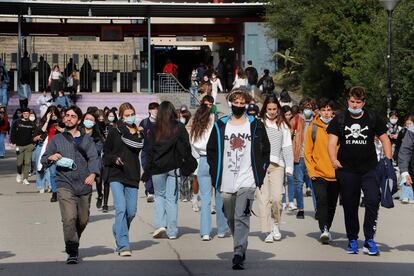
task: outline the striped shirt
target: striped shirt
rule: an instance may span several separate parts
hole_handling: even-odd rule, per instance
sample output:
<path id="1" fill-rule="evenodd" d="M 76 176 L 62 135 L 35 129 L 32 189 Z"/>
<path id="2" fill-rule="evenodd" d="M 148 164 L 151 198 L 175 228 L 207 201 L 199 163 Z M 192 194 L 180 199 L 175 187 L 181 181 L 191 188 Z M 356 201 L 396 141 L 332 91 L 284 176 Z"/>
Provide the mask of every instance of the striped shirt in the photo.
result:
<path id="1" fill-rule="evenodd" d="M 267 133 L 271 146 L 270 161 L 286 169 L 286 173 L 293 174 L 293 153 L 291 135 L 290 131 L 288 127 L 285 123 L 282 123 L 281 127 L 278 127 L 276 123 L 266 120 L 265 124 Z"/>

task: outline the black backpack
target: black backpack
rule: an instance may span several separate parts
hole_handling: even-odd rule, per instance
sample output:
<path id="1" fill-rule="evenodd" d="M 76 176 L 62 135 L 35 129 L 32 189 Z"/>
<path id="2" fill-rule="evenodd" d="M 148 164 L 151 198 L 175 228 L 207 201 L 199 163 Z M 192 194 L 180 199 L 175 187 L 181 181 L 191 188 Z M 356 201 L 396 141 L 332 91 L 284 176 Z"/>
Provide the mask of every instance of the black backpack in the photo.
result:
<path id="1" fill-rule="evenodd" d="M 270 77 L 265 78 L 263 81 L 263 91 L 266 92 L 270 92 L 274 90 L 275 86 L 274 81 L 273 83 L 273 78 L 269 76 Z"/>

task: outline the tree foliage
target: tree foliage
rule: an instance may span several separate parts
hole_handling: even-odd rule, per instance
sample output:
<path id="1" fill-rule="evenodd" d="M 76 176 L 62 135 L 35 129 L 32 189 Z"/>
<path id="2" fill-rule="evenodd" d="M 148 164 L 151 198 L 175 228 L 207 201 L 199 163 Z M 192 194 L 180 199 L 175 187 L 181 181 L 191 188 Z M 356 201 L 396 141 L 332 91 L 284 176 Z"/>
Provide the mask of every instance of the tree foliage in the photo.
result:
<path id="1" fill-rule="evenodd" d="M 289 48 L 289 52 L 300 64 L 298 69 L 299 75 L 298 82 L 303 94 L 313 96 L 317 98 L 324 96 L 340 101 L 347 90 L 354 85 L 362 85 L 368 88 L 368 103 L 370 107 L 385 115 L 386 107 L 387 63 L 387 13 L 377 0 L 271 0 L 267 8 L 267 23 L 270 30 L 269 35 L 279 39 L 283 48 Z M 394 46 L 393 55 L 393 106 L 403 114 L 414 114 L 414 1 L 406 0 L 401 0 L 393 15 Z M 283 53 L 286 49 L 278 49 Z"/>

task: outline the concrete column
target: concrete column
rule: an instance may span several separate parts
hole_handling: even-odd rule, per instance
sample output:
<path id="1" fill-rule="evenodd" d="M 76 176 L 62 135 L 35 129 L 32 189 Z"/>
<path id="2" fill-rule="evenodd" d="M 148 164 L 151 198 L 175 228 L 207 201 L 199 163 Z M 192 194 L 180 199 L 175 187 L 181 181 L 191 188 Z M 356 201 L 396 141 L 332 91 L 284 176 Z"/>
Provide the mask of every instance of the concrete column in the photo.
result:
<path id="1" fill-rule="evenodd" d="M 121 91 L 121 74 L 122 73 L 118 72 L 116 74 L 116 91 L 114 92 L 120 93 Z"/>
<path id="2" fill-rule="evenodd" d="M 14 91 L 16 91 L 18 90 L 19 77 L 19 73 L 16 69 L 16 71 L 13 71 L 14 77 L 14 87 L 13 85 Z"/>
<path id="3" fill-rule="evenodd" d="M 35 91 L 39 91 L 39 71 L 35 71 Z"/>
<path id="4" fill-rule="evenodd" d="M 98 93 L 100 93 L 100 72 L 96 72 L 96 76 L 95 87 L 94 91 Z"/>
<path id="5" fill-rule="evenodd" d="M 141 92 L 141 88 L 140 77 L 140 73 L 138 70 L 136 73 L 136 92 L 139 93 Z"/>

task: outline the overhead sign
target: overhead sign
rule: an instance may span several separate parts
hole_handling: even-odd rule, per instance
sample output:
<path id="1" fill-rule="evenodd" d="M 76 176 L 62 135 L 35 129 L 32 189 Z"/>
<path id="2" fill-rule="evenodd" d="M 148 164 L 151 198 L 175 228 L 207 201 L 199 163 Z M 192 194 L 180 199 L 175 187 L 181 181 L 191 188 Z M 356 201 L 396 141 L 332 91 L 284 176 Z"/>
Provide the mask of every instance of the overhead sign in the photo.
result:
<path id="1" fill-rule="evenodd" d="M 176 39 L 176 41 L 184 42 L 193 41 L 203 41 L 203 36 L 177 36 Z"/>
<path id="2" fill-rule="evenodd" d="M 208 42 L 223 43 L 232 43 L 234 42 L 234 38 L 231 36 L 217 36 L 215 37 L 206 37 L 206 41 Z"/>

